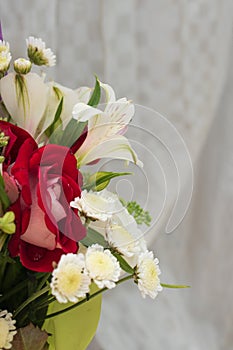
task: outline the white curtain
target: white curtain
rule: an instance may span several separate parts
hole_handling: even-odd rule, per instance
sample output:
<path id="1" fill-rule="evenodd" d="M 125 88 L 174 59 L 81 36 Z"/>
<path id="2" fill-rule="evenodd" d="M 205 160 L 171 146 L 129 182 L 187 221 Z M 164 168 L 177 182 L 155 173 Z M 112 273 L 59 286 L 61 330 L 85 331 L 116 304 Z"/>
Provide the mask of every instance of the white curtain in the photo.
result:
<path id="1" fill-rule="evenodd" d="M 0 1 L 0 15 L 5 39 L 10 41 L 15 57 L 25 55 L 24 40 L 29 35 L 41 36 L 57 55 L 57 66 L 47 73 L 66 86 L 94 85 L 93 74 L 112 85 L 119 97 L 126 96 L 138 103 L 159 111 L 175 126 L 185 140 L 192 158 L 194 170 L 194 193 L 189 211 L 182 223 L 170 236 L 162 233 L 150 244 L 160 259 L 163 281 L 178 283 L 183 282 L 192 285 L 189 290 L 165 290 L 155 301 L 142 299 L 137 289 L 129 283 L 105 295 L 103 299 L 103 311 L 96 339 L 97 344 L 91 344 L 90 349 L 114 350 L 120 348 L 130 350 L 144 349 L 183 350 L 228 350 L 233 348 L 233 337 L 232 333 L 233 313 L 232 301 L 233 289 L 232 275 L 233 257 L 232 253 L 233 241 L 232 219 L 233 215 L 233 170 L 232 139 L 233 123 L 232 119 L 233 107 L 232 31 L 233 5 L 232 0 L 85 0 L 42 0 Z M 144 122 L 141 114 L 141 124 L 143 128 Z"/>

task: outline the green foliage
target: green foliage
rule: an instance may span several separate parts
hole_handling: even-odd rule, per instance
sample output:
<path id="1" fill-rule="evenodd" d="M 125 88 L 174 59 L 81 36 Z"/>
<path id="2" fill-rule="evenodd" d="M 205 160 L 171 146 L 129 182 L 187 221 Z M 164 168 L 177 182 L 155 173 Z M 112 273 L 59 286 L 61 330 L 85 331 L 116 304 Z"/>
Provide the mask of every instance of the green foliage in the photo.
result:
<path id="1" fill-rule="evenodd" d="M 78 140 L 85 128 L 87 124 L 87 122 L 78 122 L 77 120 L 73 119 L 72 118 L 66 127 L 59 142 L 59 145 L 70 147 Z"/>
<path id="2" fill-rule="evenodd" d="M 119 263 L 121 268 L 126 272 L 132 275 L 133 273 L 134 275 L 134 270 L 126 261 L 120 254 L 114 251 L 112 251 L 112 253 L 117 259 Z"/>
<path id="3" fill-rule="evenodd" d="M 106 248 L 108 247 L 108 243 L 107 242 L 104 238 L 103 235 L 91 228 L 88 228 L 87 230 L 87 234 L 85 238 L 80 241 L 84 246 L 88 247 L 92 245 L 93 244 L 98 244 Z"/>
<path id="4" fill-rule="evenodd" d="M 97 77 L 96 76 L 96 81 L 94 90 L 91 97 L 90 98 L 88 102 L 88 105 L 94 107 L 96 107 L 98 104 L 100 100 L 101 96 L 101 90 L 99 81 Z"/>
<path id="5" fill-rule="evenodd" d="M 0 203 L 1 204 L 2 204 L 2 210 L 3 208 L 4 212 L 9 206 L 10 205 L 10 201 L 5 191 L 5 186 L 3 178 L 1 174 L 0 175 Z M 1 205 L 0 205 L 0 206 L 1 208 Z"/>
<path id="6" fill-rule="evenodd" d="M 132 173 L 126 172 L 117 173 L 113 172 L 106 172 L 102 171 L 104 172 L 97 172 L 91 175 L 87 176 L 84 177 L 84 182 L 83 189 L 96 191 L 100 191 L 107 187 L 111 179 L 115 178 L 116 177 L 127 175 L 132 175 Z"/>
<path id="7" fill-rule="evenodd" d="M 125 202 L 125 201 L 121 199 L 122 204 L 126 207 L 129 213 L 130 214 L 134 217 L 138 225 L 146 224 L 148 227 L 150 224 L 152 219 L 148 211 L 144 211 L 139 204 L 135 201 L 129 202 Z"/>
<path id="8" fill-rule="evenodd" d="M 190 288 L 190 286 L 186 285 L 176 285 L 170 284 L 160 283 L 162 287 L 166 288 L 177 289 L 181 289 Z"/>
<path id="9" fill-rule="evenodd" d="M 57 135 L 55 130 L 59 129 L 58 128 L 62 123 L 60 117 L 62 112 L 63 104 L 63 95 L 60 99 L 60 101 L 55 114 L 54 119 L 50 126 L 46 129 L 45 133 L 47 137 L 50 137 L 51 135 L 51 139 L 53 137 L 55 141 L 55 138 L 59 135 Z M 55 93 L 58 94 L 58 92 Z M 54 89 L 56 92 L 55 88 Z M 52 141 L 51 143 L 53 143 Z"/>

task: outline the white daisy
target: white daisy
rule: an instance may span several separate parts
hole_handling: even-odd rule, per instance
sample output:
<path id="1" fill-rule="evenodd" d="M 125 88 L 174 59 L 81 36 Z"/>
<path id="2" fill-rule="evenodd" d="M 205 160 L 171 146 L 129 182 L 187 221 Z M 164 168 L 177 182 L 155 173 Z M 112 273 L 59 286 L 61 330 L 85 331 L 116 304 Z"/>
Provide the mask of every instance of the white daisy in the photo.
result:
<path id="1" fill-rule="evenodd" d="M 29 60 L 22 58 L 18 58 L 18 59 L 14 61 L 14 69 L 16 72 L 17 73 L 22 74 L 26 74 L 30 72 L 32 64 Z"/>
<path id="2" fill-rule="evenodd" d="M 45 43 L 41 38 L 35 38 L 31 35 L 27 40 L 26 38 L 28 56 L 30 60 L 30 61 L 39 66 L 44 65 L 51 67 L 55 65 L 56 63 L 56 57 L 53 53 L 50 48 L 46 48 Z"/>
<path id="3" fill-rule="evenodd" d="M 113 212 L 115 212 L 116 208 L 116 199 L 111 196 L 108 196 L 108 191 L 94 192 L 92 191 L 88 192 L 85 190 L 81 192 L 81 196 L 74 199 L 70 204 L 71 207 L 78 209 L 81 215 L 92 220 L 97 220 L 105 222 L 112 217 Z"/>
<path id="4" fill-rule="evenodd" d="M 159 264 L 159 260 L 153 256 L 153 252 L 148 251 L 143 253 L 139 254 L 138 263 L 136 269 L 136 281 L 138 285 L 138 287 L 141 292 L 143 298 L 145 298 L 147 294 L 148 295 L 153 299 L 157 296 L 158 292 L 162 290 L 162 286 L 160 284 L 160 280 L 158 276 L 159 276 L 161 272 L 160 271 L 158 264 Z"/>
<path id="5" fill-rule="evenodd" d="M 86 267 L 88 272 L 90 276 L 99 288 L 102 288 L 106 287 L 110 289 L 114 288 L 116 284 L 115 284 L 119 279 L 120 273 L 121 271 L 119 263 L 115 257 L 111 253 L 108 249 L 104 250 L 103 247 L 97 244 L 95 244 L 87 248 L 86 257 Z"/>
<path id="6" fill-rule="evenodd" d="M 11 343 L 15 334 L 17 333 L 15 325 L 16 321 L 14 320 L 12 320 L 12 314 L 7 312 L 7 310 L 1 311 L 0 309 L 0 349 L 11 349 L 12 345 Z"/>
<path id="7" fill-rule="evenodd" d="M 89 286 L 91 281 L 85 270 L 85 266 L 84 255 L 80 253 L 76 254 L 70 253 L 62 256 L 57 266 L 54 270 L 52 274 L 52 280 L 50 285 L 52 290 L 52 293 L 60 303 L 73 302 L 77 302 L 79 298 L 85 297 L 89 290 Z"/>
<path id="8" fill-rule="evenodd" d="M 11 56 L 10 52 L 5 51 L 1 51 L 0 49 L 0 75 L 3 76 L 5 74 L 9 67 L 12 56 Z"/>
<path id="9" fill-rule="evenodd" d="M 10 49 L 9 43 L 3 40 L 0 40 L 0 53 L 4 52 L 7 53 L 11 50 Z"/>

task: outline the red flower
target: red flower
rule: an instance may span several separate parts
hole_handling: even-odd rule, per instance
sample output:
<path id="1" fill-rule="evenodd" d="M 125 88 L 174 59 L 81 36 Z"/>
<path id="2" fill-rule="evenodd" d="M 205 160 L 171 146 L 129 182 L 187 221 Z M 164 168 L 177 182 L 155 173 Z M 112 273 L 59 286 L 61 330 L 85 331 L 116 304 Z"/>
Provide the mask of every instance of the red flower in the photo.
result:
<path id="1" fill-rule="evenodd" d="M 11 208 L 14 212 L 16 217 L 16 232 L 12 237 L 9 243 L 9 250 L 12 256 L 19 256 L 23 265 L 28 268 L 35 271 L 48 272 L 53 270 L 52 262 L 58 262 L 62 254 L 71 252 L 76 253 L 78 248 L 77 242 L 85 236 L 86 232 L 85 228 L 82 224 L 78 215 L 69 205 L 70 201 L 79 196 L 81 192 L 79 183 L 81 182 L 81 175 L 77 169 L 77 164 L 76 159 L 69 148 L 57 145 L 49 145 L 39 148 L 32 137 L 23 130 L 9 123 L 0 122 L 0 129 L 10 136 L 10 141 L 5 151 L 6 162 L 6 166 L 5 170 L 12 176 L 18 185 L 20 190 L 20 194 L 16 202 L 12 204 Z"/>

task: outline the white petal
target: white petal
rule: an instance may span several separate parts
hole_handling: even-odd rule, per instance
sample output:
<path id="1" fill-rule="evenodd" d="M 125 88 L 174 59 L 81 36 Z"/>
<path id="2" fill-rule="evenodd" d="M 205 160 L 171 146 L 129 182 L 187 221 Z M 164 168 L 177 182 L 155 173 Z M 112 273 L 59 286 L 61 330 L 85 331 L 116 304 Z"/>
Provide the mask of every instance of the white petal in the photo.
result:
<path id="1" fill-rule="evenodd" d="M 78 97 L 78 101 L 87 104 L 90 98 L 91 94 L 91 93 L 93 89 L 89 87 L 84 87 L 86 86 L 78 88 L 76 91 L 75 91 Z"/>
<path id="2" fill-rule="evenodd" d="M 102 87 L 105 92 L 106 99 L 106 103 L 108 103 L 116 101 L 115 93 L 111 86 L 107 84 L 100 82 L 100 86 Z"/>
<path id="3" fill-rule="evenodd" d="M 29 73 L 23 77 L 25 85 L 25 88 L 23 92 L 23 96 L 19 97 L 19 89 L 16 84 L 15 73 L 11 73 L 1 79 L 0 84 L 1 95 L 5 105 L 8 111 L 12 118 L 17 124 L 19 126 L 27 130 L 33 136 L 35 136 L 37 128 L 40 122 L 45 110 L 47 102 L 48 94 L 48 87 L 40 76 L 34 73 Z"/>
<path id="4" fill-rule="evenodd" d="M 98 140 L 92 140 L 93 147 L 89 149 L 89 151 L 82 153 L 83 147 L 80 148 L 76 154 L 77 156 L 79 165 L 87 164 L 95 160 L 102 158 L 106 158 L 121 159 L 133 162 L 138 165 L 142 167 L 143 165 L 141 161 L 139 161 L 136 154 L 132 149 L 129 142 L 125 137 L 120 135 L 116 135 L 102 142 L 98 143 Z"/>
<path id="5" fill-rule="evenodd" d="M 86 103 L 77 103 L 74 107 L 72 112 L 73 118 L 81 122 L 89 121 L 91 118 L 99 114 L 103 114 L 103 112 L 101 110 L 97 109 L 85 104 Z"/>

